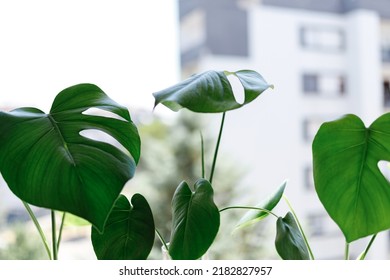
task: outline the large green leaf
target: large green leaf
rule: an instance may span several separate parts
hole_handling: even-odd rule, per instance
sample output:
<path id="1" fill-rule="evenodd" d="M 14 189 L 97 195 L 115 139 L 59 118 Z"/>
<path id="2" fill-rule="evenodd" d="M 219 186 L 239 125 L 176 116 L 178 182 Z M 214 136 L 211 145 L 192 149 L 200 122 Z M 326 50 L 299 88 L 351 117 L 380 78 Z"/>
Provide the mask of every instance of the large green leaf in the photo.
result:
<path id="1" fill-rule="evenodd" d="M 131 205 L 125 196 L 121 195 L 116 202 L 115 206 L 110 214 L 103 234 L 99 233 L 95 228 L 92 228 L 91 239 L 95 253 L 98 259 L 113 260 L 125 260 L 146 259 L 148 256 L 153 246 L 155 234 L 155 227 L 152 212 L 148 203 L 144 197 L 139 194 L 135 194 L 131 200 Z"/>
<path id="2" fill-rule="evenodd" d="M 280 257 L 285 260 L 309 260 L 310 258 L 308 250 L 305 244 L 304 239 L 294 218 L 291 212 L 288 212 L 284 218 L 279 217 L 277 221 L 277 230 L 275 242 L 275 246 Z"/>
<path id="3" fill-rule="evenodd" d="M 324 123 L 316 134 L 313 144 L 313 165 L 315 187 L 320 200 L 331 217 L 339 226 L 346 238 L 348 243 L 358 239 L 390 228 L 390 185 L 379 169 L 378 164 L 381 160 L 390 161 L 390 114 L 384 114 L 376 120 L 367 129 L 361 119 L 354 115 L 347 115 L 335 121 Z"/>
<path id="4" fill-rule="evenodd" d="M 160 102 L 172 110 L 177 111 L 182 108 L 186 108 L 194 112 L 211 113 L 225 112 L 231 110 L 239 108 L 251 102 L 272 85 L 267 84 L 261 75 L 254 71 L 250 70 L 241 70 L 236 72 L 218 71 L 209 71 L 195 75 L 173 86 L 161 91 L 154 93 L 156 107 Z M 226 75 L 235 75 L 241 83 L 244 89 L 245 98 L 243 103 L 238 103 L 235 98 L 232 87 Z"/>
<path id="5" fill-rule="evenodd" d="M 10 112 L 0 112 L 0 170 L 9 187 L 20 199 L 37 206 L 68 212 L 86 219 L 100 230 L 102 230 L 107 217 L 124 185 L 133 176 L 140 154 L 140 140 L 137 130 L 130 117 L 128 110 L 111 99 L 97 86 L 90 84 L 81 84 L 66 89 L 59 93 L 55 99 L 49 114 L 34 108 L 20 108 Z M 126 149 L 126 153 L 110 144 L 81 136 L 80 132 L 90 129 L 95 129 L 105 132 L 114 138 Z M 117 115 L 122 119 L 92 115 L 82 113 L 91 108 L 97 108 Z"/>
<path id="6" fill-rule="evenodd" d="M 169 253 L 172 259 L 198 259 L 206 252 L 213 242 L 217 234 L 220 223 L 220 215 L 218 209 L 214 203 L 213 198 L 213 190 L 211 185 L 206 179 L 199 179 L 195 184 L 193 192 L 185 181 L 181 183 L 176 190 L 172 201 L 173 219 L 171 238 L 169 248 Z"/>
<path id="7" fill-rule="evenodd" d="M 246 213 L 240 220 L 238 223 L 237 227 L 239 228 L 248 226 L 262 220 L 269 215 L 269 211 L 272 211 L 277 205 L 280 201 L 283 195 L 287 182 L 286 180 L 276 191 L 257 205 L 256 204 L 256 208 L 263 209 L 267 210 L 268 211 L 251 210 Z"/>

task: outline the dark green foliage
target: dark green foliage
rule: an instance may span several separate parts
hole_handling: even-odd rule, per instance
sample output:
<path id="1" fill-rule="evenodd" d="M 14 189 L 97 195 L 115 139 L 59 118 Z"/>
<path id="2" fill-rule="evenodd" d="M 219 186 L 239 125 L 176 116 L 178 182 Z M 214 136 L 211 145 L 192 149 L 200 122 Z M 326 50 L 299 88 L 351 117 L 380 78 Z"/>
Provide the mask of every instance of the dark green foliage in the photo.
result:
<path id="1" fill-rule="evenodd" d="M 214 192 L 210 183 L 204 179 L 199 179 L 194 186 L 194 191 L 191 190 L 186 182 L 182 182 L 178 187 L 172 199 L 172 206 L 173 216 L 171 236 L 169 248 L 169 253 L 172 259 L 198 259 L 206 252 L 213 242 L 218 232 L 220 221 L 219 211 L 213 200 Z"/>
<path id="2" fill-rule="evenodd" d="M 208 71 L 191 77 L 167 89 L 154 93 L 156 107 L 160 102 L 172 110 L 177 111 L 182 108 L 186 108 L 194 112 L 205 113 L 215 113 L 224 112 L 239 108 L 251 102 L 259 96 L 263 91 L 273 86 L 266 83 L 262 76 L 256 72 L 251 70 L 241 70 L 236 72 L 218 71 Z M 235 99 L 233 90 L 226 75 L 235 75 L 240 81 L 244 88 L 245 98 L 242 104 L 238 103 Z"/>
<path id="3" fill-rule="evenodd" d="M 131 200 L 132 206 L 125 196 L 121 194 L 116 202 L 114 207 L 109 216 L 103 234 L 99 233 L 96 229 L 92 228 L 92 233 L 91 238 L 95 253 L 98 259 L 113 260 L 125 260 L 146 259 L 151 251 L 154 241 L 155 229 L 153 217 L 149 204 L 143 196 L 139 194 L 135 194 Z"/>
<path id="4" fill-rule="evenodd" d="M 277 221 L 277 231 L 276 235 L 275 244 L 277 251 L 281 258 L 285 260 L 309 260 L 310 258 L 308 250 L 304 241 L 304 239 L 292 214 L 289 211 L 284 218 L 279 217 Z"/>
<path id="5" fill-rule="evenodd" d="M 34 205 L 72 213 L 89 221 L 102 231 L 107 217 L 114 203 L 126 182 L 133 176 L 140 154 L 140 140 L 136 128 L 132 122 L 127 109 L 111 100 L 104 92 L 95 85 L 87 84 L 81 84 L 66 89 L 59 93 L 55 99 L 49 114 L 34 108 L 21 108 L 8 112 L 0 112 L 0 170 L 10 189 L 22 200 Z M 94 140 L 81 136 L 80 132 L 87 129 L 97 129 L 109 134 L 121 143 L 128 153 L 122 151 L 110 144 Z M 89 108 L 98 108 L 115 114 L 123 119 L 118 119 L 82 114 Z"/>

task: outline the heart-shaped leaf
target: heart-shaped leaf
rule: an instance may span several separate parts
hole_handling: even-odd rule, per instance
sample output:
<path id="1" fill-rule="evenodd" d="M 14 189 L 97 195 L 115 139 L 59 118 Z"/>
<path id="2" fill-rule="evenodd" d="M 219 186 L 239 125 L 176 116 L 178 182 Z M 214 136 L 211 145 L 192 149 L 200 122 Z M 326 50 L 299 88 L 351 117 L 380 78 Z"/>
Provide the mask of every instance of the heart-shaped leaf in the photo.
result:
<path id="1" fill-rule="evenodd" d="M 153 246 L 155 234 L 155 227 L 152 212 L 148 203 L 144 197 L 139 194 L 135 194 L 131 200 L 131 205 L 125 196 L 120 195 L 107 221 L 103 234 L 99 233 L 94 227 L 92 230 L 91 239 L 95 253 L 98 259 L 111 260 L 139 260 L 147 258 Z"/>
<path id="2" fill-rule="evenodd" d="M 277 230 L 275 242 L 276 249 L 281 258 L 285 260 L 309 260 L 310 258 L 308 250 L 304 241 L 304 239 L 294 218 L 290 211 L 288 212 L 284 218 L 279 217 L 277 221 Z"/>
<path id="3" fill-rule="evenodd" d="M 169 253 L 172 259 L 198 259 L 206 252 L 213 242 L 217 234 L 220 223 L 220 215 L 218 209 L 213 200 L 213 190 L 211 185 L 206 179 L 199 179 L 195 184 L 193 192 L 185 181 L 181 183 L 176 190 L 172 201 L 173 219 L 171 238 L 169 248 Z"/>
<path id="4" fill-rule="evenodd" d="M 20 199 L 34 205 L 71 213 L 87 220 L 102 231 L 107 217 L 124 185 L 133 176 L 140 154 L 140 140 L 137 130 L 130 117 L 128 110 L 111 99 L 97 86 L 90 84 L 81 84 L 66 89 L 59 93 L 55 99 L 49 114 L 34 108 L 22 108 L 9 112 L 0 112 L 0 170 L 9 187 Z M 96 129 L 111 135 L 127 150 L 127 154 L 110 144 L 81 136 L 80 132 L 89 129 Z M 87 110 L 91 108 L 98 108 L 118 115 L 121 119 L 83 114 Z"/>
<path id="5" fill-rule="evenodd" d="M 331 217 L 338 225 L 345 236 L 347 243 L 358 239 L 390 228 L 390 185 L 379 169 L 378 164 L 380 160 L 390 161 L 390 114 L 384 114 L 372 123 L 367 129 L 361 119 L 354 115 L 347 115 L 338 120 L 325 123 L 321 126 L 315 137 L 313 144 L 313 167 L 315 187 L 320 200 Z"/>
<path id="6" fill-rule="evenodd" d="M 225 112 L 231 110 L 239 108 L 251 102 L 259 96 L 264 91 L 273 85 L 268 84 L 261 75 L 254 71 L 250 70 L 241 70 L 236 72 L 220 71 L 208 71 L 191 77 L 171 87 L 153 94 L 155 98 L 155 106 L 157 106 L 160 102 L 172 110 L 177 111 L 182 108 L 186 108 L 194 112 L 211 113 Z M 232 87 L 226 75 L 234 75 L 239 79 L 244 89 L 245 98 L 242 104 L 238 103 L 235 98 Z"/>
<path id="7" fill-rule="evenodd" d="M 257 222 L 262 220 L 269 215 L 269 211 L 271 211 L 275 208 L 280 201 L 283 195 L 287 182 L 286 180 L 275 192 L 259 204 L 255 206 L 257 207 L 256 208 L 268 210 L 268 211 L 250 210 L 241 218 L 237 226 L 235 227 L 240 228 L 245 227 L 253 224 Z"/>

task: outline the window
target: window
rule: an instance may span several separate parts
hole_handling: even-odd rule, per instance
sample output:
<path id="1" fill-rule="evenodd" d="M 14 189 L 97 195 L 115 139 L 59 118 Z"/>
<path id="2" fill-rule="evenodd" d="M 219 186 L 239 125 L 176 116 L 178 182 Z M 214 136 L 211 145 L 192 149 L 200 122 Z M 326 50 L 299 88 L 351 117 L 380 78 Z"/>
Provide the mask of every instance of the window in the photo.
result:
<path id="1" fill-rule="evenodd" d="M 390 63 L 390 24 L 388 23 L 382 23 L 381 30 L 381 47 L 382 61 L 386 63 Z"/>
<path id="2" fill-rule="evenodd" d="M 311 191 L 315 189 L 314 181 L 313 176 L 313 169 L 311 165 L 307 165 L 304 169 L 303 171 L 304 173 L 304 186 L 306 190 Z"/>
<path id="3" fill-rule="evenodd" d="M 337 74 L 326 73 L 321 74 L 315 73 L 304 73 L 302 76 L 302 86 L 304 94 L 322 95 L 320 96 L 335 97 L 340 96 L 345 94 L 345 79 L 343 75 Z"/>
<path id="4" fill-rule="evenodd" d="M 206 28 L 205 11 L 198 9 L 196 9 L 181 19 L 180 30 L 180 40 L 181 52 L 185 52 L 204 43 L 206 39 L 206 31 L 205 33 Z"/>
<path id="5" fill-rule="evenodd" d="M 388 79 L 385 79 L 383 82 L 383 94 L 384 106 L 386 107 L 390 107 L 390 83 Z"/>
<path id="6" fill-rule="evenodd" d="M 301 46 L 304 48 L 322 51 L 340 51 L 344 50 L 345 46 L 345 39 L 344 33 L 342 29 L 336 27 L 318 26 L 305 26 L 300 28 L 300 36 Z"/>
<path id="7" fill-rule="evenodd" d="M 323 123 L 329 120 L 329 118 L 325 118 L 324 116 L 308 116 L 310 117 L 306 117 L 303 121 L 303 136 L 305 141 L 309 143 L 311 143 L 312 142 L 320 127 Z"/>
<path id="8" fill-rule="evenodd" d="M 384 45 L 383 44 L 381 48 L 382 56 L 382 61 L 386 63 L 390 63 L 390 45 L 388 46 Z"/>
<path id="9" fill-rule="evenodd" d="M 325 228 L 324 215 L 318 214 L 310 214 L 307 218 L 308 226 L 311 235 L 314 236 L 321 236 L 325 234 Z"/>
<path id="10" fill-rule="evenodd" d="M 327 236 L 329 237 L 334 236 L 338 236 L 339 234 L 339 230 L 337 226 L 336 225 L 326 213 L 312 213 L 307 216 L 307 221 L 309 232 L 312 236 Z"/>

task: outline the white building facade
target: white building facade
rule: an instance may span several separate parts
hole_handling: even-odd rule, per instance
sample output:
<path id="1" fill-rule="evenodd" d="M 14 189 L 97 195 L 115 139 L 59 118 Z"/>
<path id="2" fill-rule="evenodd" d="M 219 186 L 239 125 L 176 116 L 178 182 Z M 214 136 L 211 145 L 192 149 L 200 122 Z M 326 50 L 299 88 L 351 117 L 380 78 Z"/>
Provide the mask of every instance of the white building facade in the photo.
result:
<path id="1" fill-rule="evenodd" d="M 288 178 L 286 194 L 301 219 L 315 255 L 319 259 L 342 259 L 344 252 L 344 240 L 339 229 L 327 215 L 317 196 L 313 185 L 311 144 L 320 124 L 350 113 L 358 115 L 367 126 L 384 112 L 390 100 L 389 80 L 390 76 L 390 1 L 235 1 L 185 1 L 180 1 L 181 43 L 183 78 L 193 73 L 211 69 L 235 71 L 241 69 L 253 69 L 262 74 L 268 82 L 274 84 L 275 90 L 268 90 L 257 100 L 240 110 L 228 113 L 222 148 L 249 169 L 244 183 L 250 196 L 259 200 Z M 367 259 L 389 259 L 389 232 L 379 234 Z M 351 244 L 351 256 L 355 257 L 367 246 L 368 238 Z"/>

